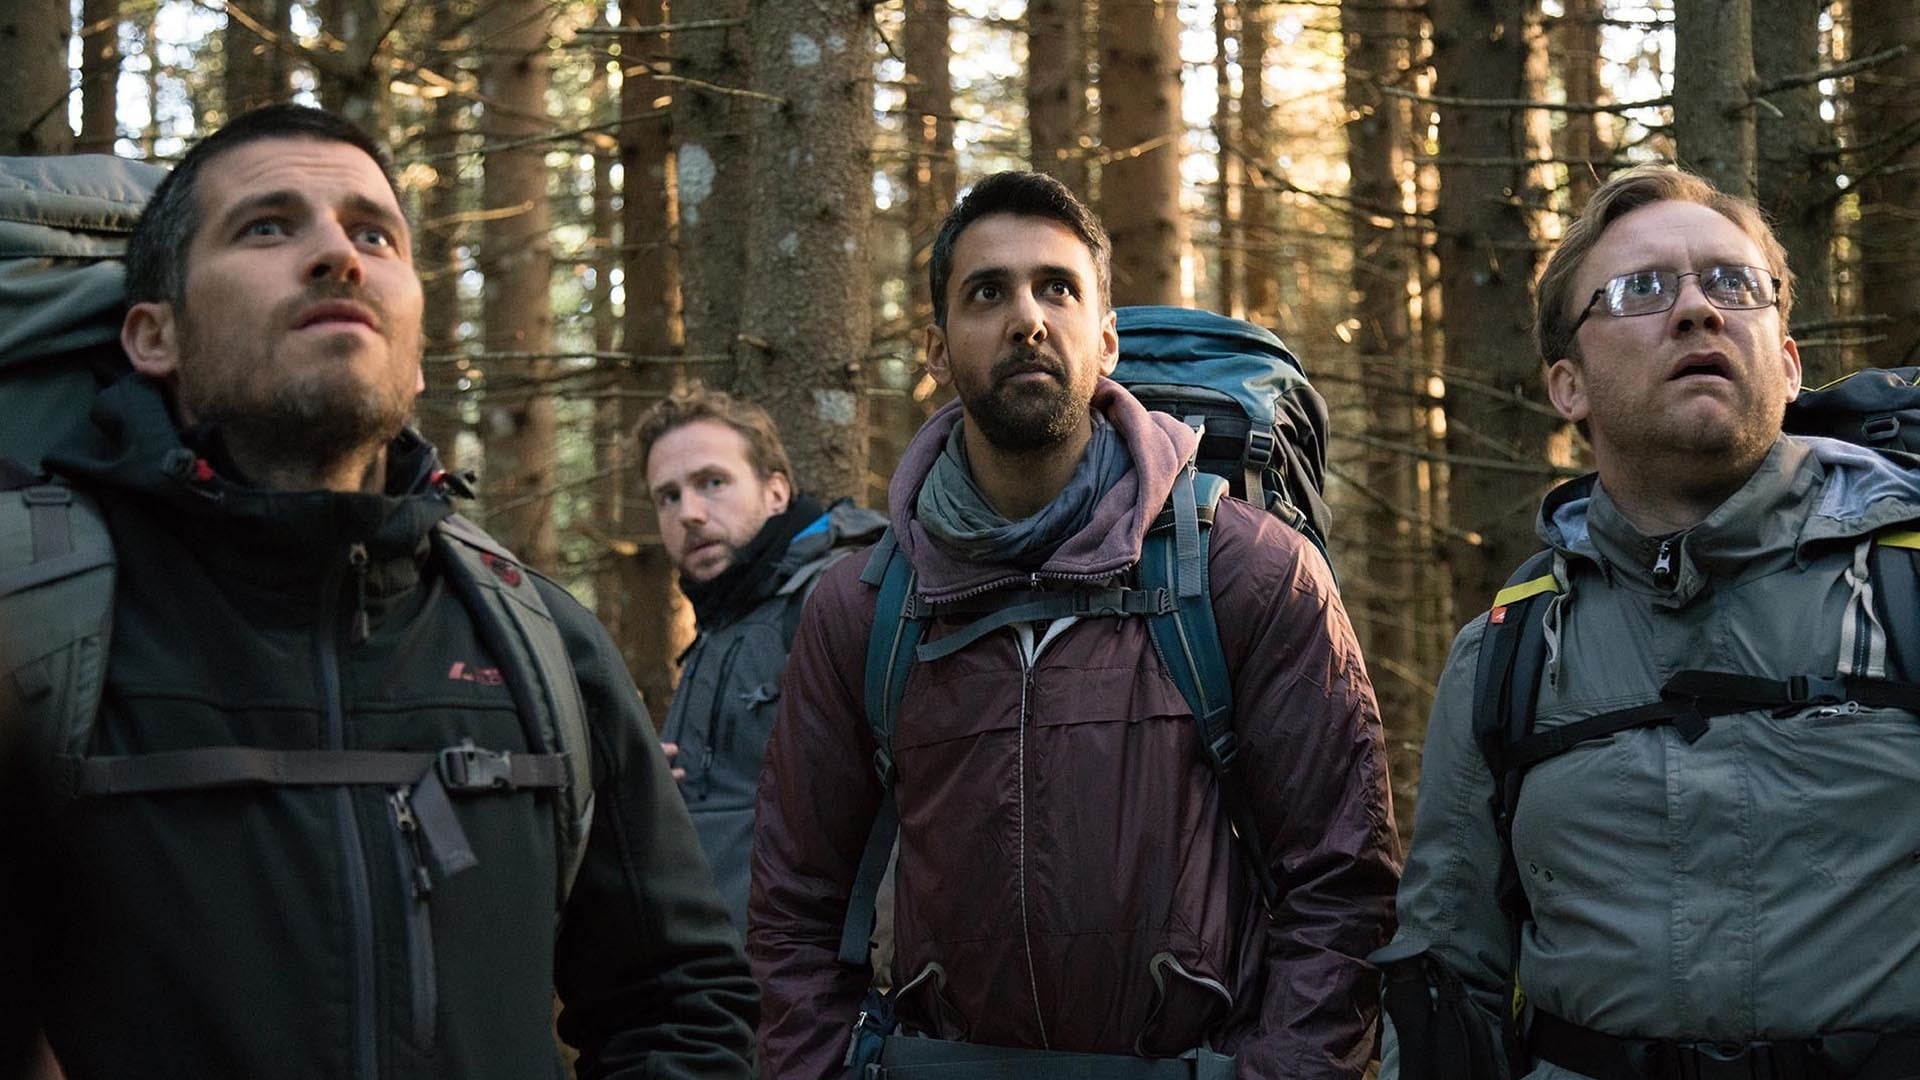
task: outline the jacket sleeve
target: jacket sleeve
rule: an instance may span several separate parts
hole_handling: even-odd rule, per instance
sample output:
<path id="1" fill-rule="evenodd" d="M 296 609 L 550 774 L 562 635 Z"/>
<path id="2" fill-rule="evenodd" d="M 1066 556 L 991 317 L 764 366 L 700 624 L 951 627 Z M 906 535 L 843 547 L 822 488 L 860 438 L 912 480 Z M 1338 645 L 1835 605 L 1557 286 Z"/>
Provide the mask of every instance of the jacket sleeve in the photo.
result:
<path id="1" fill-rule="evenodd" d="M 1428 722 L 1413 845 L 1397 898 L 1399 924 L 1394 942 L 1424 945 L 1461 977 L 1482 1019 L 1490 1026 L 1494 1045 L 1500 1045 L 1501 1017 L 1511 980 L 1513 959 L 1509 924 L 1497 901 L 1496 882 L 1503 851 L 1492 817 L 1493 779 L 1474 739 L 1472 717 L 1474 685 L 1485 621 L 1483 617 L 1466 626 L 1455 639 Z M 1382 1080 L 1399 1080 L 1400 1046 L 1390 1023 L 1384 1032 Z"/>
<path id="2" fill-rule="evenodd" d="M 582 1080 L 606 1077 L 746 1078 L 752 1075 L 752 1037 L 757 995 L 733 931 L 643 705 L 616 648 L 603 628 L 555 587 L 542 593 L 563 627 L 588 713 L 595 771 L 595 812 L 584 861 L 564 912 L 555 958 L 555 984 L 563 1006 L 557 1025 L 562 1038 L 581 1053 L 575 1069 Z"/>
<path id="3" fill-rule="evenodd" d="M 1228 501 L 1217 515 L 1211 583 L 1223 644 L 1234 679 L 1235 723 L 1242 750 L 1241 768 L 1279 894 L 1263 926 L 1266 984 L 1258 1014 L 1234 1045 L 1241 1077 L 1250 1080 L 1355 1080 L 1363 1074 L 1375 1048 L 1378 979 L 1366 956 L 1385 943 L 1393 928 L 1393 896 L 1399 869 L 1380 717 L 1358 646 L 1325 561 L 1297 534 L 1244 504 Z"/>
<path id="4" fill-rule="evenodd" d="M 874 743 L 866 722 L 861 681 L 874 593 L 857 579 L 865 558 L 857 556 L 840 561 L 823 576 L 803 615 L 790 656 L 758 793 L 749 916 L 748 955 L 765 997 L 760 1030 L 764 1077 L 815 1080 L 844 1074 L 843 1060 L 858 1006 L 872 979 L 869 965 L 847 966 L 836 960 L 848 899 L 867 835 L 883 793 L 872 764 Z"/>

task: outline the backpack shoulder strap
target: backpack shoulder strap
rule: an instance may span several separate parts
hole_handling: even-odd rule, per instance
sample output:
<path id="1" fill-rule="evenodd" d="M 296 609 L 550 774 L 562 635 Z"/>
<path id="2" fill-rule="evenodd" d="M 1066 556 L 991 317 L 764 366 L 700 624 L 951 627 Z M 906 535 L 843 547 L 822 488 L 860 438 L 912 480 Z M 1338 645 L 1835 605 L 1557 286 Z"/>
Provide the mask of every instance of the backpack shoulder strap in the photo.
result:
<path id="1" fill-rule="evenodd" d="M 894 788 L 893 737 L 905 683 L 924 627 L 907 613 L 917 577 L 889 526 L 872 550 L 859 580 L 878 589 L 864 668 L 864 711 L 875 743 L 874 766 L 883 788 L 882 802 L 871 825 L 853 885 L 837 957 L 842 963 L 861 968 L 868 963 L 870 942 L 876 921 L 878 891 L 898 832 L 898 812 Z"/>
<path id="2" fill-rule="evenodd" d="M 584 856 L 593 813 L 593 772 L 585 706 L 567 649 L 558 626 L 531 579 L 531 572 L 482 530 L 463 517 L 454 514 L 434 529 L 435 545 L 451 583 L 473 613 L 483 640 L 501 662 L 507 683 L 532 742 L 539 750 L 562 755 L 567 763 L 567 781 L 561 788 L 556 813 L 557 858 L 559 866 L 557 901 L 563 907 Z"/>
<path id="3" fill-rule="evenodd" d="M 1896 677 L 1909 683 L 1920 683 L 1920 531 L 1903 528 L 1878 533 L 1871 555 L 1870 577 L 1874 584 L 1877 613 L 1886 632 L 1889 658 Z"/>
<path id="4" fill-rule="evenodd" d="M 0 757 L 9 743 L 22 748 L 32 774 L 51 781 L 65 762 L 84 752 L 94 729 L 105 683 L 116 572 L 115 554 L 105 518 L 92 498 L 61 483 L 38 482 L 0 490 L 0 680 L 0 702 L 12 701 L 15 707 L 0 713 L 20 725 L 16 731 L 0 730 Z M 65 791 L 65 784 L 53 785 L 55 795 Z"/>
<path id="5" fill-rule="evenodd" d="M 1225 808 L 1246 856 L 1249 873 L 1269 907 L 1278 899 L 1278 887 L 1267 864 L 1263 841 L 1239 764 L 1231 681 L 1213 607 L 1209 581 L 1211 527 L 1214 511 L 1229 486 L 1224 478 L 1197 470 L 1190 461 L 1177 480 L 1170 498 L 1171 523 L 1157 526 L 1145 539 L 1140 566 L 1140 586 L 1144 592 L 1168 591 L 1174 595 L 1173 610 L 1147 615 L 1150 634 L 1194 718 L 1200 753 L 1219 784 Z"/>

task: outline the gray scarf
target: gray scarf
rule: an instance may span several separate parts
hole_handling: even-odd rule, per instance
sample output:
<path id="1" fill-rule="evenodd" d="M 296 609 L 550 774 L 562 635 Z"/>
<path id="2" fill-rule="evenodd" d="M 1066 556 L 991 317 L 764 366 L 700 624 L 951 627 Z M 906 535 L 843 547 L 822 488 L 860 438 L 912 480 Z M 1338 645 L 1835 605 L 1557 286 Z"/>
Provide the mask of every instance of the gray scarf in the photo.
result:
<path id="1" fill-rule="evenodd" d="M 1029 571 L 1041 567 L 1061 544 L 1087 526 L 1097 503 L 1133 466 L 1120 434 L 1097 411 L 1092 418 L 1092 439 L 1065 488 L 1043 508 L 1021 521 L 1010 521 L 995 511 L 973 479 L 966 459 L 961 422 L 955 424 L 946 445 L 923 484 L 915 503 L 915 516 L 932 539 L 967 561 L 1006 565 Z"/>

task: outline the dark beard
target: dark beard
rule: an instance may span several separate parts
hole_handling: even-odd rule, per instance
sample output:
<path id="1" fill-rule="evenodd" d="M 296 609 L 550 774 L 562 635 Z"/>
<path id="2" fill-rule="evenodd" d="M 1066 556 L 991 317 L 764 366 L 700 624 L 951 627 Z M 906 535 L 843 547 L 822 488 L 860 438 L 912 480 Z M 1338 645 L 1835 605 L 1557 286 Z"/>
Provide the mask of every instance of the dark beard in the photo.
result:
<path id="1" fill-rule="evenodd" d="M 408 417 L 405 409 L 383 401 L 369 388 L 352 387 L 358 393 L 342 393 L 342 388 L 308 385 L 279 386 L 268 400 L 240 408 L 216 394 L 193 407 L 198 419 L 221 425 L 231 441 L 247 447 L 251 455 L 284 467 L 322 470 L 368 448 L 382 445 L 401 431 Z"/>
<path id="2" fill-rule="evenodd" d="M 1085 417 L 1091 394 L 1079 395 L 1069 379 L 1065 364 L 1029 346 L 1022 346 L 994 366 L 983 389 L 972 395 L 962 395 L 966 416 L 988 442 L 998 450 L 1015 454 L 1029 453 L 1054 446 L 1071 436 Z M 1048 371 L 1056 381 L 1051 385 L 1012 388 L 1007 381 L 1015 375 L 1032 370 Z"/>

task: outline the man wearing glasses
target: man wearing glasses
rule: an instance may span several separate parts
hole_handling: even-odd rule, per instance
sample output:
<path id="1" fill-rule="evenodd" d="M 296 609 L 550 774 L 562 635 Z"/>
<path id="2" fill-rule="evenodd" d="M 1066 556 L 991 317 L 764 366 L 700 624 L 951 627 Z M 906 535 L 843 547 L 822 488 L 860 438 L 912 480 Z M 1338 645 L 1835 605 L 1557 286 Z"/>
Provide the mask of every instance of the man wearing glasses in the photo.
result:
<path id="1" fill-rule="evenodd" d="M 1885 612 L 1920 598 L 1875 594 L 1876 546 L 1912 532 L 1920 515 L 1920 478 L 1912 467 L 1848 443 L 1782 435 L 1783 410 L 1798 393 L 1802 365 L 1787 328 L 1793 285 L 1782 248 L 1755 207 L 1670 166 L 1622 172 L 1598 190 L 1550 261 L 1540 284 L 1536 331 L 1553 406 L 1589 438 L 1596 471 L 1548 494 L 1536 528 L 1548 549 L 1456 639 L 1430 720 L 1414 843 L 1398 898 L 1399 934 L 1375 959 L 1389 967 L 1385 1079 L 1501 1076 L 1611 1080 L 1711 1077 L 1879 1080 L 1920 1075 L 1920 906 L 1920 722 L 1864 686 L 1894 687 Z M 1794 693 L 1807 686 L 1845 688 L 1834 694 Z M 1532 649 L 1534 668 L 1509 662 Z"/>

